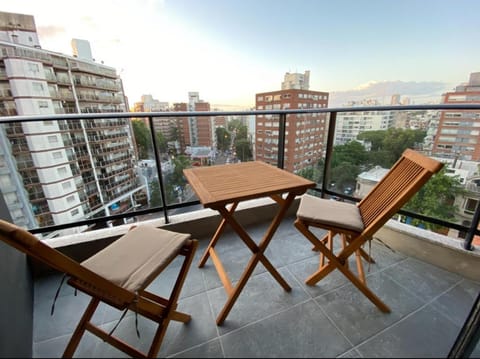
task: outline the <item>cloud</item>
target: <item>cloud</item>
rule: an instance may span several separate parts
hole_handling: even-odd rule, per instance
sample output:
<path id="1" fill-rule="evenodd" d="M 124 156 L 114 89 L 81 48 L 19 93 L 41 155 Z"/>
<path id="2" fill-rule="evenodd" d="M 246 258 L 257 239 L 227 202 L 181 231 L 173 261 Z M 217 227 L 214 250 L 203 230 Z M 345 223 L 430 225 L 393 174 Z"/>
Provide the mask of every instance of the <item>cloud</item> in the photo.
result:
<path id="1" fill-rule="evenodd" d="M 413 104 L 422 104 L 426 103 L 439 102 L 443 93 L 451 91 L 454 86 L 450 83 L 430 81 L 431 82 L 397 81 L 385 81 L 379 82 L 375 81 L 371 81 L 352 90 L 342 91 L 330 92 L 330 99 L 329 107 L 338 107 L 346 105 L 350 101 L 360 101 L 366 99 L 377 99 L 383 105 L 390 105 L 391 96 L 397 94 L 411 99 Z"/>

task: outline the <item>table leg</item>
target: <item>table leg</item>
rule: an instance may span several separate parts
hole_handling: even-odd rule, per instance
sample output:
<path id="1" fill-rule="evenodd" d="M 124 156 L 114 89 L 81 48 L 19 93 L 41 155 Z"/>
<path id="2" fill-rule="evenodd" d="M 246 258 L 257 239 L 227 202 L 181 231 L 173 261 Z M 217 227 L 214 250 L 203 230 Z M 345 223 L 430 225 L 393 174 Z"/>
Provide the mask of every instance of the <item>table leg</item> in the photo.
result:
<path id="1" fill-rule="evenodd" d="M 225 218 L 222 218 L 222 220 L 217 229 L 216 232 L 209 243 L 198 265 L 199 268 L 202 268 L 204 266 L 210 255 L 210 249 L 215 247 L 215 246 L 223 231 L 227 222 Z M 233 213 L 237 207 L 238 206 L 238 202 L 236 202 L 232 204 L 232 205 L 228 210 L 228 212 Z"/>
<path id="2" fill-rule="evenodd" d="M 227 291 L 228 297 L 227 301 L 217 318 L 217 325 L 221 325 L 226 318 L 259 261 L 261 261 L 265 267 L 286 291 L 290 291 L 292 289 L 270 262 L 263 254 L 282 220 L 288 208 L 295 197 L 295 194 L 289 194 L 283 202 L 276 199 L 280 207 L 258 247 L 241 225 L 237 222 L 233 216 L 233 211 L 222 208 L 218 209 L 224 218 L 233 228 L 253 253 L 253 255 L 250 260 L 240 279 L 232 292 Z"/>

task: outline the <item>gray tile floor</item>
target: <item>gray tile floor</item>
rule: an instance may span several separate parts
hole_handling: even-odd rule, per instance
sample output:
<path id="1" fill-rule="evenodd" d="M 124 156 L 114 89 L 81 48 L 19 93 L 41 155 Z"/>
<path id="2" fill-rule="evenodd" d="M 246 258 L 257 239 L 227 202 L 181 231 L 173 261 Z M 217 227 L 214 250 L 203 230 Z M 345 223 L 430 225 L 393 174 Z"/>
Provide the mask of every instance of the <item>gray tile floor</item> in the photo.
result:
<path id="1" fill-rule="evenodd" d="M 196 266 L 210 238 L 201 238 L 199 249 L 184 286 L 179 304 L 179 310 L 192 314 L 192 320 L 188 325 L 171 322 L 158 357 L 393 357 L 446 357 L 480 289 L 480 284 L 426 263 L 390 250 L 378 242 L 372 241 L 371 252 L 377 263 L 366 266 L 368 286 L 393 310 L 388 314 L 382 313 L 368 300 L 338 271 L 334 271 L 315 286 L 306 286 L 303 280 L 318 267 L 318 255 L 311 250 L 311 244 L 293 227 L 293 218 L 288 218 L 281 225 L 265 254 L 292 287 L 292 292 L 285 292 L 260 263 L 244 289 L 223 325 L 217 326 L 215 320 L 226 299 L 226 294 L 210 259 L 201 270 Z M 79 293 L 75 296 L 72 288 L 65 284 L 56 302 L 53 317 L 50 312 L 60 276 L 51 276 L 35 281 L 34 332 L 34 357 L 60 357 L 72 332 L 89 300 L 89 296 Z M 233 283 L 238 280 L 251 253 L 235 234 L 227 231 L 217 245 L 217 251 Z M 135 331 L 135 316 L 129 313 L 120 323 L 114 333 L 144 350 L 148 348 L 155 326 L 148 320 L 138 316 L 139 339 Z M 125 355 L 88 333 L 83 337 L 75 357 L 125 357 Z M 152 285 L 151 289 L 165 296 L 178 267 L 174 262 Z M 105 305 L 95 316 L 95 321 L 110 329 L 117 323 L 121 313 Z M 266 229 L 266 224 L 248 228 L 248 232 L 258 241 Z M 480 357 L 478 346 L 473 356 Z"/>

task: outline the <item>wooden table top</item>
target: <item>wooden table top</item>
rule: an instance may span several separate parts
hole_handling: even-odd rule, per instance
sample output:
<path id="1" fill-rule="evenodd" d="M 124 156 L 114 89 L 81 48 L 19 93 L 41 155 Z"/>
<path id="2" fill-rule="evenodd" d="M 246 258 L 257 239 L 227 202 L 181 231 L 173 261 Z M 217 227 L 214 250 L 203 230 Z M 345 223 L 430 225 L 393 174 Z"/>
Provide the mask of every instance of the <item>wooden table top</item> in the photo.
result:
<path id="1" fill-rule="evenodd" d="M 260 161 L 252 161 L 239 163 L 231 164 L 209 166 L 184 169 L 183 173 L 197 195 L 201 203 L 206 207 L 212 208 L 229 203 L 262 197 L 289 192 L 297 194 L 302 194 L 309 188 L 315 187 L 315 183 L 302 177 Z"/>

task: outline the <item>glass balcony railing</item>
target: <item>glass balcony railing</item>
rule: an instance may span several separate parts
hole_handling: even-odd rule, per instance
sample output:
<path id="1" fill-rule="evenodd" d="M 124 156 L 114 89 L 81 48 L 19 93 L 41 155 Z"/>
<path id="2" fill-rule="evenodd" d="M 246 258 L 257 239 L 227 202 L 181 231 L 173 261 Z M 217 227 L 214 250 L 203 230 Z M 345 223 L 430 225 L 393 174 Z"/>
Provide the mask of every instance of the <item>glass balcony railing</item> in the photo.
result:
<path id="1" fill-rule="evenodd" d="M 34 233 L 41 233 L 47 237 L 60 236 L 65 229 L 91 230 L 137 220 L 152 215 L 163 217 L 167 224 L 172 214 L 198 207 L 199 202 L 183 176 L 183 168 L 241 161 L 262 160 L 315 181 L 318 185 L 311 192 L 317 195 L 343 201 L 358 201 L 400 155 L 407 146 L 446 162 L 450 173 L 444 173 L 424 203 L 409 203 L 396 216 L 396 220 L 456 238 L 468 250 L 478 234 L 479 204 L 478 187 L 464 175 L 469 151 L 478 137 L 458 134 L 466 143 L 461 149 L 458 144 L 433 146 L 436 126 L 442 113 L 480 113 L 480 105 L 465 104 L 441 105 L 388 106 L 245 111 L 113 113 L 0 117 L 6 142 L 4 166 L 10 168 L 10 176 L 4 180 L 23 184 L 25 188 L 18 188 L 20 200 L 36 219 L 29 228 Z M 41 208 L 34 203 L 39 199 L 45 199 Z M 14 164 L 32 163 L 31 168 Z M 32 179 L 32 170 L 39 176 Z M 36 198 L 30 198 L 28 193 L 34 193 Z"/>

